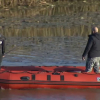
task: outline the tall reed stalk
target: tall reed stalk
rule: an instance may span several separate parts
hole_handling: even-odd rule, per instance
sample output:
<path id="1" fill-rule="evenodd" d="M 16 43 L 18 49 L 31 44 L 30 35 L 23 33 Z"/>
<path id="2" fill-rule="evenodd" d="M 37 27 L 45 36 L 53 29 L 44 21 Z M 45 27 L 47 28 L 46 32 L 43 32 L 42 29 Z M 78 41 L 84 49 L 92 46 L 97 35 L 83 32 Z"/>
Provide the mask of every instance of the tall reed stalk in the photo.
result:
<path id="1" fill-rule="evenodd" d="M 14 7 L 14 6 L 35 6 L 35 5 L 38 5 L 39 3 L 45 2 L 46 3 L 49 4 L 49 3 L 47 3 L 49 1 L 49 2 L 53 0 L 0 0 L 0 5 L 1 7 Z M 46 1 L 47 1 L 47 2 Z"/>

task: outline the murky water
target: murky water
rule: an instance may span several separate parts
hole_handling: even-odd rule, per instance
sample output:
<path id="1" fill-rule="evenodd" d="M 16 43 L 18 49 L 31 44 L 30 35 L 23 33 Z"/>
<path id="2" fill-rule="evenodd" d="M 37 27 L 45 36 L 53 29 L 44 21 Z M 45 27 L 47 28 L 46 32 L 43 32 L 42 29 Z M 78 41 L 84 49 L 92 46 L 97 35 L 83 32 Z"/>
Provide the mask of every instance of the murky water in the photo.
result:
<path id="1" fill-rule="evenodd" d="M 9 50 L 7 51 L 11 50 L 11 52 L 7 53 L 3 59 L 2 65 L 19 65 L 17 66 L 24 65 L 40 65 L 38 66 L 44 65 L 49 66 L 58 65 L 56 66 L 65 65 L 82 65 L 85 63 L 81 60 L 81 56 L 84 48 L 85 42 L 84 43 L 84 38 L 79 36 L 72 36 L 70 37 L 37 37 L 27 38 L 23 38 L 20 43 L 18 42 L 21 40 L 17 40 L 16 38 L 11 39 L 11 37 L 7 39 L 8 43 L 9 44 L 13 44 L 10 46 L 15 45 L 12 47 L 8 48 Z M 13 41 L 13 42 L 15 44 L 9 43 Z"/>
<path id="2" fill-rule="evenodd" d="M 56 65 L 58 66 L 65 65 L 63 66 L 72 65 L 81 66 L 85 65 L 85 61 L 81 61 L 81 57 L 87 41 L 87 38 L 88 34 L 91 34 L 91 27 L 97 25 L 100 29 L 99 19 L 100 21 L 100 1 L 96 0 L 87 1 L 83 0 L 84 1 L 80 0 L 80 2 L 78 1 L 73 1 L 55 2 L 52 4 L 56 6 L 41 6 L 41 9 L 37 7 L 35 8 L 29 7 L 29 8 L 21 6 L 17 8 L 6 8 L 0 9 L 0 28 L 1 34 L 3 34 L 6 38 L 6 53 L 4 59 L 3 57 L 2 65 L 5 66 L 21 66 L 21 65 L 25 66 L 32 65 L 41 66 L 43 65 L 48 66 L 52 66 Z M 35 89 L 31 90 L 0 90 L 0 100 L 54 100 L 100 100 L 100 90 L 98 89 L 57 89 L 59 90 L 53 89 Z"/>
<path id="3" fill-rule="evenodd" d="M 33 90 L 1 90 L 0 93 L 0 99 L 3 100 L 100 100 L 100 94 L 99 96 L 100 90 L 96 89 L 82 89 L 84 90 L 78 89 L 71 89 L 63 90 L 61 89 L 57 90 L 53 89 L 55 90 L 51 89 L 37 89 Z"/>

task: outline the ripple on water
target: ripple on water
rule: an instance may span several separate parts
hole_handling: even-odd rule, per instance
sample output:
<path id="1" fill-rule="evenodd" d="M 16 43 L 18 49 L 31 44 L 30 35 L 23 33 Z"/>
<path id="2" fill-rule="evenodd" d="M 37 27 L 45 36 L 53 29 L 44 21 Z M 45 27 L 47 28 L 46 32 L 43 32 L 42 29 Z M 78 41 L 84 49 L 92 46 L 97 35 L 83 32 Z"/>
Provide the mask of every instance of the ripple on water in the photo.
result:
<path id="1" fill-rule="evenodd" d="M 18 46 L 13 50 L 6 55 L 7 56 L 3 58 L 2 66 L 3 65 L 12 65 L 16 64 L 17 66 L 24 65 L 37 65 L 41 66 L 43 65 L 47 66 L 52 65 L 50 66 L 58 65 L 56 66 L 65 65 L 63 66 L 68 65 L 78 65 L 76 66 L 84 65 L 85 62 L 82 62 L 81 57 L 84 47 L 84 38 L 82 41 L 82 37 L 75 37 L 75 36 L 73 37 L 42 37 L 34 38 L 34 41 L 32 46 L 30 46 L 30 42 L 32 44 L 30 40 L 28 41 L 26 39 L 21 42 L 21 45 L 18 43 Z M 19 42 L 16 38 L 12 40 L 12 41 L 14 40 L 16 44 L 18 42 Z M 39 39 L 40 40 L 43 41 L 38 43 L 37 43 Z M 9 39 L 10 39 L 9 37 L 8 41 L 9 43 Z M 26 45 L 26 40 L 27 42 L 27 44 Z M 10 45 L 9 48 L 11 48 Z"/>

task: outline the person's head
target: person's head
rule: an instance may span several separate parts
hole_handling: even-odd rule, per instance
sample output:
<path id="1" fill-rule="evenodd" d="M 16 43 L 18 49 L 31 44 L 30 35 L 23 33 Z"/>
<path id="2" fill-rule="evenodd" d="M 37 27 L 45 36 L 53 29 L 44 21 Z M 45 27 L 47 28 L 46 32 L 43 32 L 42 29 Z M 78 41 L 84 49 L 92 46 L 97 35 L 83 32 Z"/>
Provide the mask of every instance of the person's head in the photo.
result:
<path id="1" fill-rule="evenodd" d="M 97 27 L 93 27 L 92 30 L 93 35 L 94 33 L 98 33 L 98 28 Z"/>

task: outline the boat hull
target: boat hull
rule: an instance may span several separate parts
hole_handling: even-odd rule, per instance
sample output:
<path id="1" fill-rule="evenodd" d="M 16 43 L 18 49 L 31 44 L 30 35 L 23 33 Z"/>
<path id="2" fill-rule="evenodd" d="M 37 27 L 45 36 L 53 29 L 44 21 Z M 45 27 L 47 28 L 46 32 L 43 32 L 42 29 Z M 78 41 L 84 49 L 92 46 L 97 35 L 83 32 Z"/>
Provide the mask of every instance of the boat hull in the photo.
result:
<path id="1" fill-rule="evenodd" d="M 6 66 L 2 66 L 0 72 L 0 85 L 1 89 L 26 89 L 43 88 L 50 88 L 57 89 L 64 88 L 62 89 L 69 88 L 100 88 L 100 74 L 97 74 L 93 72 L 87 73 L 84 72 L 85 68 L 84 66 L 52 66 L 12 66 L 14 67 Z"/>

